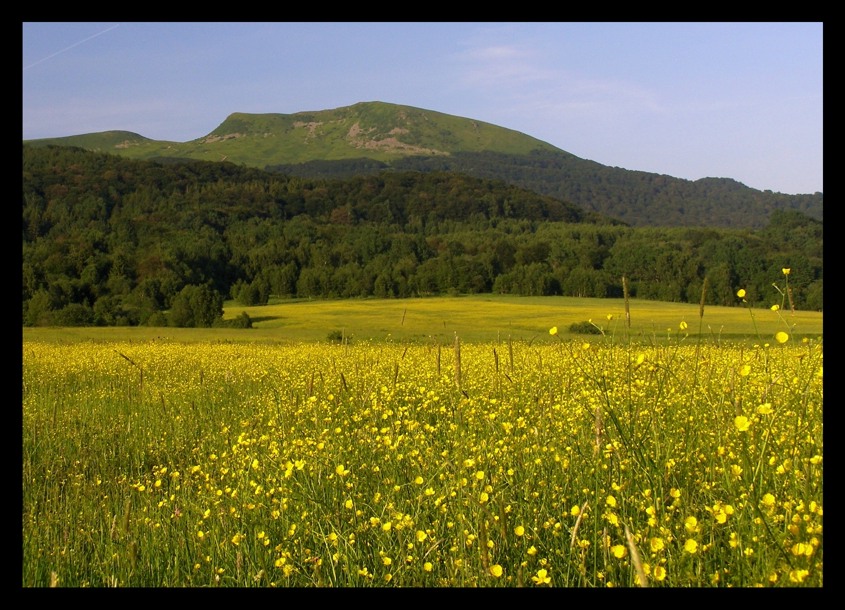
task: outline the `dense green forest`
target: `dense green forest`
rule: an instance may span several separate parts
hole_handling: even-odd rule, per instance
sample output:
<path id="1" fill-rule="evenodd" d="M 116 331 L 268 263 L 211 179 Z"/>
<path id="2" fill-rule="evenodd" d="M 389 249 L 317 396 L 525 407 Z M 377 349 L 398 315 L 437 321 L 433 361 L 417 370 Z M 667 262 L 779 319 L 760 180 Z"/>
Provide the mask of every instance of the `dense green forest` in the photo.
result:
<path id="1" fill-rule="evenodd" d="M 266 303 L 270 297 L 295 298 L 411 297 L 444 294 L 488 293 L 620 297 L 625 276 L 631 297 L 698 303 L 706 280 L 705 304 L 735 305 L 737 287 L 745 287 L 750 303 L 774 301 L 772 284 L 783 280 L 782 268 L 791 268 L 792 303 L 796 309 L 822 310 L 823 223 L 796 209 L 774 209 L 766 226 L 757 230 L 713 227 L 635 227 L 562 199 L 544 195 L 497 180 L 444 171 L 389 171 L 337 178 L 311 178 L 223 163 L 199 161 L 141 161 L 68 147 L 35 147 L 23 146 L 23 325 L 154 325 L 209 326 L 220 322 L 223 299 L 232 298 L 249 305 Z"/>
<path id="2" fill-rule="evenodd" d="M 310 178 L 344 177 L 388 171 L 453 172 L 484 179 L 495 179 L 564 201 L 572 202 L 583 209 L 611 216 L 631 226 L 705 226 L 719 228 L 764 228 L 775 210 L 793 210 L 818 220 L 823 220 L 823 194 L 791 195 L 755 190 L 729 178 L 709 178 L 691 181 L 653 173 L 609 167 L 560 151 L 535 150 L 525 156 L 495 152 L 459 152 L 446 156 L 409 156 L 387 163 L 364 159 L 333 161 L 313 161 L 305 163 L 267 166 L 266 170 Z"/>

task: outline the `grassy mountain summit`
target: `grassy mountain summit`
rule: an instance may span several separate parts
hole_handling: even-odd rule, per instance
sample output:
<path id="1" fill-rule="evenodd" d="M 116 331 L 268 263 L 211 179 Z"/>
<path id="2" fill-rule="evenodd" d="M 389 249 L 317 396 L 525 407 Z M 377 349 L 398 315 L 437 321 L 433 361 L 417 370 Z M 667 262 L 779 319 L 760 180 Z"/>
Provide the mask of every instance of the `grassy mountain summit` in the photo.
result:
<path id="1" fill-rule="evenodd" d="M 122 130 L 116 130 L 71 136 L 24 141 L 24 144 L 30 143 L 34 145 L 54 145 L 74 146 L 85 149 L 94 150 L 101 152 L 118 152 L 131 148 L 149 145 L 160 145 L 161 143 L 147 138 L 136 133 Z"/>
<path id="2" fill-rule="evenodd" d="M 213 161 L 225 160 L 258 168 L 275 165 L 366 158 L 387 162 L 409 156 L 447 156 L 460 152 L 493 152 L 523 156 L 534 150 L 557 151 L 556 147 L 519 132 L 479 121 L 407 106 L 378 102 L 362 102 L 351 106 L 328 110 L 282 114 L 261 114 L 233 113 L 207 136 L 183 143 L 150 140 L 129 132 L 110 132 L 26 141 L 35 145 L 57 144 L 113 153 L 132 158 L 176 157 Z"/>

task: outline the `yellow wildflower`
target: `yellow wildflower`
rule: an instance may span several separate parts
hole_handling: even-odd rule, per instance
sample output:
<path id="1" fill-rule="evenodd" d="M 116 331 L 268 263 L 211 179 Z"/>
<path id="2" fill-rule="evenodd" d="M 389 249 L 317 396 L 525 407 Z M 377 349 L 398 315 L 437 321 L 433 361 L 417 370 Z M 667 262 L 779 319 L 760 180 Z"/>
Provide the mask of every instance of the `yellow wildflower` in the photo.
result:
<path id="1" fill-rule="evenodd" d="M 552 581 L 546 569 L 540 568 L 536 575 L 532 576 L 532 580 L 535 584 L 539 585 L 548 584 Z"/>
<path id="2" fill-rule="evenodd" d="M 734 424 L 738 431 L 743 432 L 747 431 L 751 424 L 750 420 L 745 416 L 737 416 L 734 420 Z"/>

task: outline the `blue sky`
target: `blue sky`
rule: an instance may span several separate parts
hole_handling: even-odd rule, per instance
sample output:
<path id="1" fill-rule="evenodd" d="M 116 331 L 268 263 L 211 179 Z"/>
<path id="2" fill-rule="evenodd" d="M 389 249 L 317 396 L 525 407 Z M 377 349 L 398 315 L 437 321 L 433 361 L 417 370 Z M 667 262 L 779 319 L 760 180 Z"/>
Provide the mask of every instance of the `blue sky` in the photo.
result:
<path id="1" fill-rule="evenodd" d="M 819 22 L 658 23 L 632 22 L 460 22 L 456 23 L 386 22 L 222 22 L 23 22 L 22 27 L 22 128 L 24 140 L 114 130 L 130 130 L 149 138 L 182 142 L 208 135 L 233 112 L 286 114 L 335 108 L 369 100 L 402 104 L 479 120 L 525 133 L 580 157 L 606 165 L 685 178 L 730 177 L 754 188 L 791 194 L 823 192 L 823 24 Z"/>

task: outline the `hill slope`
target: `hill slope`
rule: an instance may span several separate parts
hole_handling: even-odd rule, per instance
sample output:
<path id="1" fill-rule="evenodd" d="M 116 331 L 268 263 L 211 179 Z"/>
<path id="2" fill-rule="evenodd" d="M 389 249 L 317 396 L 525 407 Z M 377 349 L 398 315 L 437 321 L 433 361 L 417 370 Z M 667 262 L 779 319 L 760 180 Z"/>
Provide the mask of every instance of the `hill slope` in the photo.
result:
<path id="1" fill-rule="evenodd" d="M 233 113 L 207 136 L 184 143 L 155 141 L 127 132 L 111 132 L 25 141 L 33 145 L 55 144 L 116 153 L 130 158 L 181 157 L 199 160 L 218 161 L 225 160 L 260 168 L 270 165 L 302 163 L 317 160 L 345 160 L 363 157 L 386 162 L 410 156 L 447 156 L 460 152 L 493 152 L 521 155 L 536 150 L 556 151 L 555 147 L 519 132 L 486 123 L 413 107 L 379 102 L 363 102 L 351 106 L 328 110 L 287 114 L 259 114 Z"/>
<path id="2" fill-rule="evenodd" d="M 186 159 L 229 162 L 298 176 L 319 177 L 345 177 L 391 170 L 450 171 L 487 179 L 500 179 L 519 187 L 579 205 L 586 210 L 617 218 L 633 226 L 693 226 L 761 228 L 767 224 L 774 210 L 797 210 L 816 220 L 823 220 L 823 194 L 789 195 L 755 190 L 728 178 L 706 178 L 695 182 L 664 175 L 607 166 L 578 157 L 526 134 L 475 120 L 407 106 L 378 102 L 365 102 L 330 110 L 285 114 L 232 114 L 207 136 L 184 143 L 152 140 L 130 132 L 118 131 L 25 141 L 32 146 L 56 145 L 71 146 L 138 159 Z"/>

